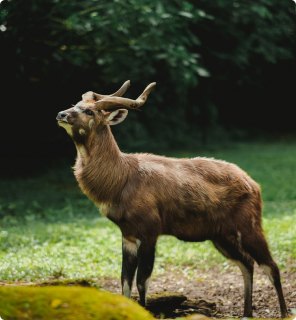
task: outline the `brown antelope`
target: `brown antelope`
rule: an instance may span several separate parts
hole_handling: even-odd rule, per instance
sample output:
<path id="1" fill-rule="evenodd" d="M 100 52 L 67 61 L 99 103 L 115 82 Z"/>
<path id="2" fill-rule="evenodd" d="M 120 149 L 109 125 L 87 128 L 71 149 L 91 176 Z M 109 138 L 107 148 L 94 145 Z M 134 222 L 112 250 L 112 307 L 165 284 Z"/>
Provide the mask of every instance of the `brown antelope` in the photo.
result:
<path id="1" fill-rule="evenodd" d="M 254 260 L 266 271 L 277 292 L 282 317 L 287 316 L 287 310 L 282 290 L 279 270 L 271 255 L 262 230 L 261 217 L 262 208 L 260 187 L 250 176 L 236 165 L 224 161 L 200 157 L 189 159 L 180 159 L 148 154 L 128 154 L 121 152 L 110 130 L 110 126 L 118 124 L 126 118 L 129 109 L 136 109 L 143 105 L 156 83 L 151 83 L 136 100 L 121 97 L 130 85 L 127 80 L 118 91 L 111 95 L 103 95 L 92 92 L 88 92 L 82 95 L 82 100 L 73 107 L 58 113 L 57 118 L 59 126 L 63 127 L 72 138 L 77 149 L 77 157 L 74 169 L 75 176 L 82 191 L 100 208 L 100 212 L 118 225 L 122 233 L 122 271 L 121 275 L 122 293 L 130 298 L 134 276 L 137 269 L 136 280 L 140 303 L 145 306 L 148 283 L 153 268 L 157 238 L 161 235 L 172 235 L 184 241 L 200 241 L 211 240 L 216 248 L 226 257 L 236 262 L 241 270 L 244 281 L 244 317 L 252 317 L 252 293 Z"/>

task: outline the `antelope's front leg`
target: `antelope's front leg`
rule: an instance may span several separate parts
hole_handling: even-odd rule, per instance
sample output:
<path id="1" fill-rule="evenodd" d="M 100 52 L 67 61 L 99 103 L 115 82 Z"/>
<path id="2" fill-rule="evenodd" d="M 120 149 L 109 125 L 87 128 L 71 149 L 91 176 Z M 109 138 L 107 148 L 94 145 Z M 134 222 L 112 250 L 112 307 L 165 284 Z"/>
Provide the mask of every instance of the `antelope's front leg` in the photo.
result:
<path id="1" fill-rule="evenodd" d="M 133 281 L 135 273 L 137 267 L 138 257 L 137 259 L 138 247 L 138 243 L 135 241 L 131 241 L 123 237 L 122 238 L 122 269 L 121 276 L 122 294 L 125 296 L 129 298 L 131 297 L 131 293 Z"/>
<path id="2" fill-rule="evenodd" d="M 146 295 L 148 288 L 148 284 L 153 268 L 155 256 L 155 242 L 151 243 L 146 242 L 142 242 L 139 247 L 138 252 L 138 259 L 137 282 L 137 286 L 139 294 L 140 302 L 141 305 L 144 306 L 146 305 Z"/>

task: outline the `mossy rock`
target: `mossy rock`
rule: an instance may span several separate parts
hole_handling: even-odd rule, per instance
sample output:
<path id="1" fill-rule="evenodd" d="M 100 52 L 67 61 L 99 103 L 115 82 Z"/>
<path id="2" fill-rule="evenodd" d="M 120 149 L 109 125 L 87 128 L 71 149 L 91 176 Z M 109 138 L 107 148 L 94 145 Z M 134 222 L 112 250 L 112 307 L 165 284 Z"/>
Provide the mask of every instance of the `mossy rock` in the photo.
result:
<path id="1" fill-rule="evenodd" d="M 43 320 L 95 320 L 99 319 L 106 320 L 132 320 L 136 319 L 147 320 L 151 320 L 155 318 L 149 313 L 135 302 L 122 296 L 116 295 L 111 293 L 100 291 L 94 288 L 72 287 L 35 287 L 3 286 L 0 289 L 0 316 L 6 320 L 26 320 L 30 319 Z"/>

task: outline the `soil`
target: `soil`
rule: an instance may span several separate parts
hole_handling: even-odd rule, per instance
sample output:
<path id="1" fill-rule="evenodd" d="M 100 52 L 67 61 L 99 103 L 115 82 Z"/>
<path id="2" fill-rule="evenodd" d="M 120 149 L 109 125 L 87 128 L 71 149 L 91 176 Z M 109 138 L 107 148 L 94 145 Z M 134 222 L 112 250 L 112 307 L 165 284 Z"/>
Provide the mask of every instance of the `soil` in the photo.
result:
<path id="1" fill-rule="evenodd" d="M 149 285 L 147 309 L 153 313 L 156 318 L 167 319 L 171 319 L 192 314 L 201 314 L 210 317 L 220 318 L 235 317 L 242 317 L 243 313 L 243 278 L 238 268 L 234 266 L 227 266 L 225 270 L 219 266 L 202 271 L 197 269 L 195 278 L 189 277 L 187 268 L 178 269 L 174 268 L 169 269 L 160 275 L 152 277 Z M 280 314 L 278 302 L 275 290 L 266 276 L 261 269 L 256 266 L 254 274 L 253 311 L 253 317 L 258 318 L 280 318 Z M 70 285 L 95 286 L 107 291 L 115 293 L 121 293 L 120 279 L 108 278 L 85 280 L 78 280 L 54 279 L 40 283 L 12 283 L 0 282 L 0 285 L 61 285 Z M 287 306 L 294 319 L 296 315 L 296 267 L 294 262 L 281 274 L 283 290 Z M 138 300 L 137 290 L 133 288 L 133 299 Z"/>
<path id="2" fill-rule="evenodd" d="M 186 268 L 182 270 L 168 270 L 159 276 L 153 276 L 149 284 L 148 303 L 148 308 L 157 318 L 174 318 L 196 313 L 203 314 L 210 317 L 222 318 L 231 317 L 242 317 L 243 311 L 243 278 L 238 268 L 231 266 L 221 272 L 221 268 L 212 268 L 205 271 L 196 270 L 196 279 L 189 279 L 186 275 Z M 254 280 L 253 305 L 253 317 L 260 318 L 280 318 L 280 313 L 276 293 L 269 280 L 260 268 L 255 267 Z M 289 270 L 281 273 L 284 294 L 288 309 L 295 314 L 296 308 L 296 272 L 294 267 Z M 117 293 L 121 291 L 119 279 L 105 279 L 98 282 L 102 289 Z M 165 299 L 159 300 L 164 293 L 170 299 Z M 136 295 L 132 298 L 137 299 Z"/>

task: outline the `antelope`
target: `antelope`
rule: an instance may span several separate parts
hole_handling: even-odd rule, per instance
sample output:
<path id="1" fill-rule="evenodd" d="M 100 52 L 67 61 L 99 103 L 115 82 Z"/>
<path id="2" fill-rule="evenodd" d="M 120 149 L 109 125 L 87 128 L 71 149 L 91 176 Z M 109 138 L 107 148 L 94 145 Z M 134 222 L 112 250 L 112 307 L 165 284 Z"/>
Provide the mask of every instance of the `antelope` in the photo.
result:
<path id="1" fill-rule="evenodd" d="M 130 85 L 130 81 L 126 81 L 117 92 L 109 95 L 104 95 L 89 91 L 82 95 L 82 100 L 69 109 L 59 112 L 57 116 L 58 125 L 64 128 L 73 140 L 77 150 L 77 156 L 74 168 L 74 174 L 83 193 L 99 207 L 101 213 L 112 221 L 120 228 L 122 235 L 122 265 L 121 278 L 122 294 L 130 298 L 134 278 L 137 270 L 136 281 L 140 304 L 145 306 L 148 284 L 154 265 L 156 241 L 160 235 L 172 235 L 181 240 L 195 242 L 211 240 L 216 248 L 226 257 L 236 262 L 242 273 L 244 282 L 244 317 L 252 317 L 252 297 L 254 262 L 263 268 L 269 277 L 277 293 L 282 318 L 288 315 L 283 294 L 279 269 L 272 257 L 263 233 L 261 218 L 262 204 L 260 186 L 244 171 L 234 164 L 225 161 L 202 157 L 180 159 L 144 153 L 129 154 L 121 152 L 109 127 L 121 123 L 128 114 L 128 110 L 140 108 L 146 101 L 156 83 L 150 83 L 136 100 L 122 97 Z"/>

